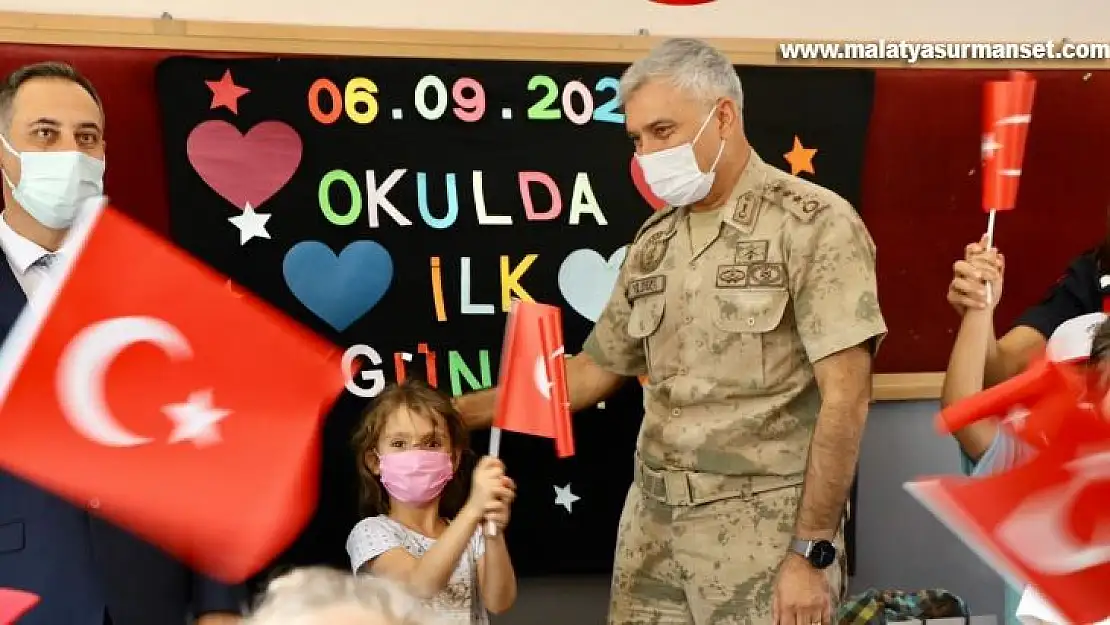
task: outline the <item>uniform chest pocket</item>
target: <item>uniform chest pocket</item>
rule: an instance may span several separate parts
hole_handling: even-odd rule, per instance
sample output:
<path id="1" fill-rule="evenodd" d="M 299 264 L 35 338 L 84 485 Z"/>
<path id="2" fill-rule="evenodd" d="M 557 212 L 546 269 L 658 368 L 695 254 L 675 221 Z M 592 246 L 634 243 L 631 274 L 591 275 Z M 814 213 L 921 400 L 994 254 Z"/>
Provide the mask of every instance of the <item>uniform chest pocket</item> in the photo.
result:
<path id="1" fill-rule="evenodd" d="M 763 391 L 768 381 L 767 377 L 769 354 L 765 353 L 767 348 L 767 335 L 781 325 L 791 295 L 784 289 L 744 289 L 740 290 L 722 289 L 714 293 L 709 304 L 709 312 L 718 335 L 710 343 L 710 350 L 739 377 L 735 380 L 743 390 Z"/>

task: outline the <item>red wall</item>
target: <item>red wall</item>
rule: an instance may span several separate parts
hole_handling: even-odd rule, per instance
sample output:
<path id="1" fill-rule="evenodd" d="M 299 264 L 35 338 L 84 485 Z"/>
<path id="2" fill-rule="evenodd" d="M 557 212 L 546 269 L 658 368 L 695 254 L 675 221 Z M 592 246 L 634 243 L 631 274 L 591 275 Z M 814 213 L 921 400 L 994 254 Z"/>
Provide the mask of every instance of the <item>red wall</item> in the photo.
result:
<path id="1" fill-rule="evenodd" d="M 943 298 L 953 262 L 985 229 L 985 215 L 979 211 L 978 142 L 980 131 L 980 85 L 984 79 L 1003 76 L 1001 72 L 934 70 L 880 70 L 877 74 L 875 104 L 869 133 L 861 210 L 879 248 L 880 298 L 891 332 L 877 363 L 881 372 L 943 371 L 957 321 Z M 1007 258 L 1008 274 L 997 322 L 1000 333 L 1024 307 L 1036 302 L 1075 254 L 1101 240 L 1105 227 L 1105 209 L 1110 198 L 1104 178 L 1110 176 L 1110 118 L 1104 105 L 1110 102 L 1110 72 L 1075 71 L 1037 72 L 1038 89 L 1017 212 L 999 215 L 996 240 Z M 56 58 L 73 63 L 97 85 L 107 109 L 108 167 L 106 186 L 115 204 L 162 233 L 168 228 L 167 190 L 154 81 L 155 63 L 178 52 L 123 49 L 0 45 L 0 74 L 30 62 Z"/>

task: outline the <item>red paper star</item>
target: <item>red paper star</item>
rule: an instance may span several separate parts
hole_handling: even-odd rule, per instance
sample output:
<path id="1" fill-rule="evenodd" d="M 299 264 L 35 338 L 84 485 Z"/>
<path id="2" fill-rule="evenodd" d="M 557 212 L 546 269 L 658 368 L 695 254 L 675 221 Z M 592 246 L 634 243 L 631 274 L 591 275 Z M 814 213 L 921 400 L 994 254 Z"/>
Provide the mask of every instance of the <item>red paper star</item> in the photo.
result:
<path id="1" fill-rule="evenodd" d="M 230 70 L 226 70 L 220 81 L 205 81 L 208 88 L 212 91 L 213 95 L 210 108 L 214 109 L 224 106 L 237 115 L 238 111 L 237 102 L 240 97 L 250 92 L 250 90 L 235 84 Z"/>

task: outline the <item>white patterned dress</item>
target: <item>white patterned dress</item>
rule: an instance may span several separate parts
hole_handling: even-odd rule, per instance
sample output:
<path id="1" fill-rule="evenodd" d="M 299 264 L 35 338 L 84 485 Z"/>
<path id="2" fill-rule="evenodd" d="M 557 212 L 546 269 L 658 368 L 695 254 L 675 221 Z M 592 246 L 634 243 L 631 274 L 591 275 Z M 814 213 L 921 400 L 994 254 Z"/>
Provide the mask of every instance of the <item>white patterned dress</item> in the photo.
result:
<path id="1" fill-rule="evenodd" d="M 473 536 L 451 576 L 447 586 L 426 604 L 444 619 L 445 625 L 489 625 L 488 614 L 481 601 L 478 583 L 478 562 L 485 552 L 484 537 L 480 527 Z M 384 515 L 363 519 L 350 532 L 346 545 L 352 569 L 357 574 L 363 565 L 389 550 L 400 547 L 416 558 L 422 557 L 436 540 L 413 531 Z"/>

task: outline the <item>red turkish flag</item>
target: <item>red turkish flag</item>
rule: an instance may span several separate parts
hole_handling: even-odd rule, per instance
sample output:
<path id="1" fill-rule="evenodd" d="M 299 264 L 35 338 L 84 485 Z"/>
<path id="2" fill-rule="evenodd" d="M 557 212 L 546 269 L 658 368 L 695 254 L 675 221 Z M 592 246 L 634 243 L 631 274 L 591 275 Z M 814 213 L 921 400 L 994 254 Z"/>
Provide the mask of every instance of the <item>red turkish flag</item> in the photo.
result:
<path id="1" fill-rule="evenodd" d="M 948 406 L 937 415 L 936 426 L 941 433 L 950 434 L 980 420 L 993 417 L 1001 418 L 1004 426 L 1009 428 L 1024 441 L 1038 448 L 1044 448 L 1060 430 L 1070 412 L 1061 408 L 1062 397 L 1072 408 L 1083 402 L 1088 394 L 1088 379 L 1082 369 L 1069 363 L 1055 362 L 1043 357 L 1036 360 L 1022 373 L 1004 382 Z"/>
<path id="2" fill-rule="evenodd" d="M 0 625 L 13 625 L 39 603 L 40 597 L 32 593 L 8 588 L 0 588 Z"/>
<path id="3" fill-rule="evenodd" d="M 18 321 L 0 355 L 0 467 L 124 527 L 200 571 L 227 582 L 239 582 L 260 570 L 294 539 L 315 509 L 321 417 L 344 386 L 338 350 L 252 295 L 233 292 L 224 277 L 111 208 L 103 208 L 70 234 L 79 250 L 55 266 L 64 277 L 59 286 L 35 298 Z"/>
<path id="4" fill-rule="evenodd" d="M 565 458 L 574 455 L 574 444 L 568 397 L 564 346 L 560 311 L 557 307 L 531 302 L 514 301 L 508 316 L 495 411 L 494 426 L 508 431 L 554 439 L 558 457 Z"/>
<path id="5" fill-rule="evenodd" d="M 1110 510 L 1106 503 L 1110 496 L 1110 426 L 1100 419 L 1072 419 L 1051 444 L 1030 461 L 1012 470 L 984 478 L 942 477 L 908 483 L 905 488 L 1003 576 L 1033 586 L 1071 623 L 1096 623 L 1110 616 Z"/>
<path id="6" fill-rule="evenodd" d="M 988 212 L 995 210 L 1012 210 L 1015 206 L 1025 147 L 1032 111 L 1035 88 L 1035 81 L 1025 72 L 1013 72 L 1009 80 L 987 82 L 984 86 L 984 96 L 983 135 L 981 149 L 983 164 L 983 209 Z"/>

